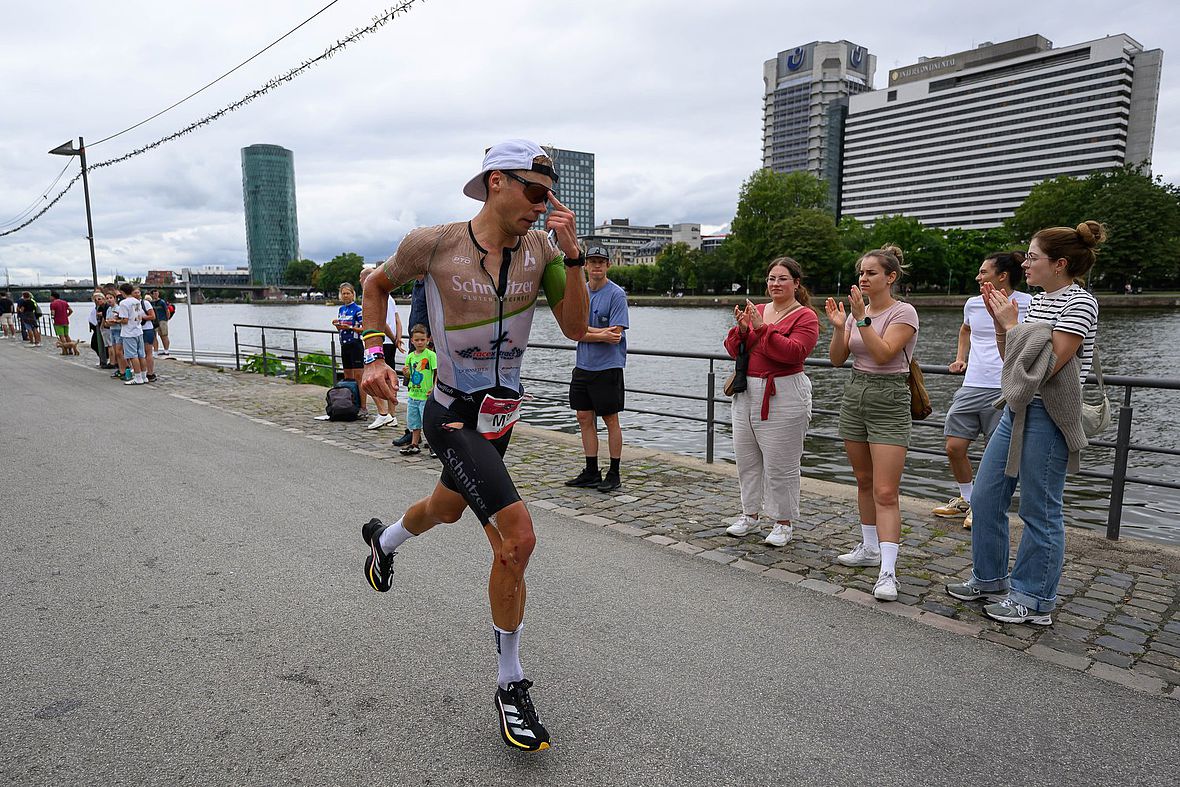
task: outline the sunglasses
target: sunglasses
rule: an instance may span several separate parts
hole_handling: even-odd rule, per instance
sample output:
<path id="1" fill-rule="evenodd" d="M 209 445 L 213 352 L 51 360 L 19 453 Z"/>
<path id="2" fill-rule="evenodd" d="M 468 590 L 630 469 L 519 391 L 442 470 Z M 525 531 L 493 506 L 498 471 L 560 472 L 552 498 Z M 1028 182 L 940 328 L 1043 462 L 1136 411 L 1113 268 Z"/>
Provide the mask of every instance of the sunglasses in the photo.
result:
<path id="1" fill-rule="evenodd" d="M 509 171 L 500 171 L 505 175 L 514 180 L 522 184 L 524 187 L 523 191 L 525 196 L 531 203 L 538 204 L 546 204 L 549 200 L 550 195 L 555 193 L 552 189 L 538 182 L 530 181 L 515 174 Z"/>

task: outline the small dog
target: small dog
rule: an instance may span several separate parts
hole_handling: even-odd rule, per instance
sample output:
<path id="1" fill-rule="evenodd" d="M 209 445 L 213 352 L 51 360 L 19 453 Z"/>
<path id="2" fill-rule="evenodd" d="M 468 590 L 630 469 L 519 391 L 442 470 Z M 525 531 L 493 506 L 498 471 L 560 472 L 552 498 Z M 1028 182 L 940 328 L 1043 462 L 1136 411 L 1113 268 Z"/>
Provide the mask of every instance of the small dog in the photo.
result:
<path id="1" fill-rule="evenodd" d="M 80 355 L 79 348 L 83 341 L 79 340 L 71 340 L 65 337 L 57 337 L 57 345 L 61 351 L 61 355 Z"/>

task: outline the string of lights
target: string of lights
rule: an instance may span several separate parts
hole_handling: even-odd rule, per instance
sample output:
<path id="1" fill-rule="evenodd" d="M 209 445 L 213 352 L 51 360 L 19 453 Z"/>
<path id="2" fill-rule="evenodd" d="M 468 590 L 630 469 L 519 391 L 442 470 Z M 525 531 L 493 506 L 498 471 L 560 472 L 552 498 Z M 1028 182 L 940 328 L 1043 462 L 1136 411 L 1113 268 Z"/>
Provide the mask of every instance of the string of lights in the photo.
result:
<path id="1" fill-rule="evenodd" d="M 340 0 L 333 0 L 286 33 L 236 66 L 197 90 L 166 108 L 135 124 L 123 130 L 90 144 L 91 148 L 122 135 L 159 117 L 186 102 L 221 81 L 249 63 L 288 37 L 313 20 Z"/>
<path id="2" fill-rule="evenodd" d="M 279 76 L 273 78 L 260 87 L 234 102 L 211 113 L 175 132 L 120 156 L 89 165 L 88 171 L 109 167 L 143 154 L 195 131 L 246 105 L 299 76 L 326 60 L 331 58 L 356 41 L 376 31 L 385 25 L 408 12 L 420 0 L 405 0 L 374 16 L 369 24 L 355 29 L 328 47 L 316 57 L 306 60 Z M 80 171 L 51 201 L 35 214 L 16 227 L 0 233 L 1 238 L 18 232 L 31 224 L 51 209 L 81 178 Z"/>
<path id="3" fill-rule="evenodd" d="M 11 225 L 17 223 L 34 210 L 42 200 L 47 199 L 49 194 L 64 175 L 71 163 L 67 162 L 51 183 L 44 189 L 39 194 L 32 203 L 15 216 L 3 222 L 0 222 L 0 228 L 6 227 Z"/>

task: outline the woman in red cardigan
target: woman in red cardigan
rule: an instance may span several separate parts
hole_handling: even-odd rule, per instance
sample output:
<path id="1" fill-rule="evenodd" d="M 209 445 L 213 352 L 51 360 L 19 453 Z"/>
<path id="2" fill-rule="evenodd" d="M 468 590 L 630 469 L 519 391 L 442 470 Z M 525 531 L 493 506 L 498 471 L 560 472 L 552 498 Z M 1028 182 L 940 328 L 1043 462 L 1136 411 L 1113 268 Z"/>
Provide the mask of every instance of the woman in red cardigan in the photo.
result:
<path id="1" fill-rule="evenodd" d="M 771 303 L 756 306 L 747 300 L 745 307 L 734 307 L 736 324 L 725 338 L 724 347 L 735 359 L 743 342 L 749 355 L 746 391 L 734 394 L 732 406 L 733 440 L 741 493 L 742 513 L 726 532 L 738 537 L 761 531 L 763 514 L 775 523 L 763 542 L 776 547 L 783 546 L 793 537 L 792 523 L 799 515 L 801 457 L 806 431 L 811 418 L 811 382 L 803 372 L 803 363 L 818 343 L 819 323 L 803 283 L 800 265 L 789 257 L 779 257 L 770 264 L 766 279 Z"/>

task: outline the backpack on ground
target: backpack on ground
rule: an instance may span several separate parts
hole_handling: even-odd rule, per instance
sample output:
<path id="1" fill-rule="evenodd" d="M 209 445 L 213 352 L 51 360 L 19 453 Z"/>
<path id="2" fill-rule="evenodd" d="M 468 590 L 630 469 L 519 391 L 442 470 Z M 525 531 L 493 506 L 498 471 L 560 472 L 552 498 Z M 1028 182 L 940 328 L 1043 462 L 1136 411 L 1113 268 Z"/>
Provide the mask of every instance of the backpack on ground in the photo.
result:
<path id="1" fill-rule="evenodd" d="M 358 383 L 352 380 L 341 380 L 326 392 L 326 413 L 331 421 L 355 421 L 359 417 L 360 403 L 360 393 Z"/>

